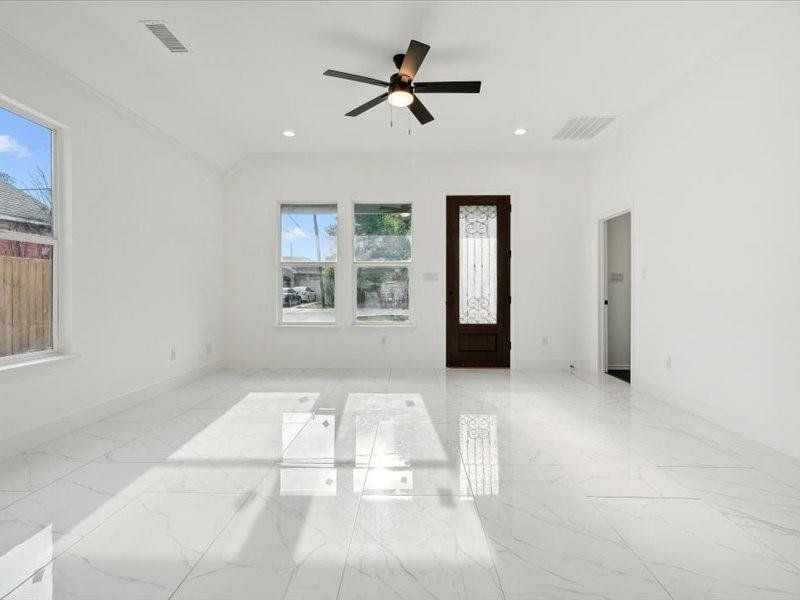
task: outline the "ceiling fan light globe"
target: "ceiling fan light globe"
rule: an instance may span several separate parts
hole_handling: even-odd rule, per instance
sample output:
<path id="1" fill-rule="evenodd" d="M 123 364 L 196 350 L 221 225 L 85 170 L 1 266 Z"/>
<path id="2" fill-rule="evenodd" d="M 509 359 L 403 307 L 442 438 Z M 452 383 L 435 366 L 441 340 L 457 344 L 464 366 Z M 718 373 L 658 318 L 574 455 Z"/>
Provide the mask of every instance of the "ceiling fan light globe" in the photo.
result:
<path id="1" fill-rule="evenodd" d="M 396 107 L 400 107 L 400 108 L 409 106 L 414 100 L 413 94 L 407 91 L 403 90 L 395 90 L 389 94 L 388 99 L 389 104 Z"/>

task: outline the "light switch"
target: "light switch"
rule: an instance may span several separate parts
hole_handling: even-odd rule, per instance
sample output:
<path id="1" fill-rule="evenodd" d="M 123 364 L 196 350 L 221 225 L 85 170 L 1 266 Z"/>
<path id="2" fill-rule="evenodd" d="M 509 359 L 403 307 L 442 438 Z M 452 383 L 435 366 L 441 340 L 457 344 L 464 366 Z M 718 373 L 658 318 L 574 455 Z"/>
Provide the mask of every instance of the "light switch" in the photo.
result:
<path id="1" fill-rule="evenodd" d="M 426 272 L 422 274 L 422 278 L 424 282 L 438 282 L 439 280 L 439 274 L 436 272 Z"/>

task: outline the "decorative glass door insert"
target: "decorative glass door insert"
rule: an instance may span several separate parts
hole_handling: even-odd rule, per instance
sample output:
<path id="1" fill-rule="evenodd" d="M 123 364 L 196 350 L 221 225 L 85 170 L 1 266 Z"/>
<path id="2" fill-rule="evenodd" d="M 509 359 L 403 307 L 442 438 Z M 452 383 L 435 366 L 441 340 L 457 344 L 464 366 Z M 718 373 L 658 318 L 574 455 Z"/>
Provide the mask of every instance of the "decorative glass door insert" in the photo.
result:
<path id="1" fill-rule="evenodd" d="M 459 323 L 464 324 L 497 324 L 497 278 L 498 274 L 497 261 L 497 205 L 461 205 L 459 209 Z"/>

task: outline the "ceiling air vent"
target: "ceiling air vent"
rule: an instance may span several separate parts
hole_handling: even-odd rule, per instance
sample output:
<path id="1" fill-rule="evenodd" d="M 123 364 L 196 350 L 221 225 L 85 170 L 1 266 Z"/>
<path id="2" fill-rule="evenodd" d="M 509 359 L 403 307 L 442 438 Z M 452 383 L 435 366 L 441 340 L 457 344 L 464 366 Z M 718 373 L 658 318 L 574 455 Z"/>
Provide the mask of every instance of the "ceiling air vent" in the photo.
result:
<path id="1" fill-rule="evenodd" d="M 189 51 L 186 47 L 169 29 L 163 22 L 157 21 L 143 21 L 143 23 L 157 39 L 161 41 L 172 53 L 186 53 Z"/>
<path id="2" fill-rule="evenodd" d="M 568 120 L 564 125 L 553 137 L 553 139 L 565 140 L 588 139 L 593 138 L 611 123 L 616 117 L 575 117 Z"/>

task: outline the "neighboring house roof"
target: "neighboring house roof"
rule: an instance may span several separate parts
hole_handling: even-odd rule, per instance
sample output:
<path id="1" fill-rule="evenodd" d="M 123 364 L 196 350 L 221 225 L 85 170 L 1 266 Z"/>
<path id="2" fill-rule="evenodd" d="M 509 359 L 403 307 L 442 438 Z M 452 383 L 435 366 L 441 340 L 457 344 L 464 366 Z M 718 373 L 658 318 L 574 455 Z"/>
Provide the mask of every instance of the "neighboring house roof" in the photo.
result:
<path id="1" fill-rule="evenodd" d="M 0 180 L 0 220 L 7 220 L 37 224 L 49 224 L 51 220 L 51 210 L 36 198 L 25 192 L 11 185 Z"/>

